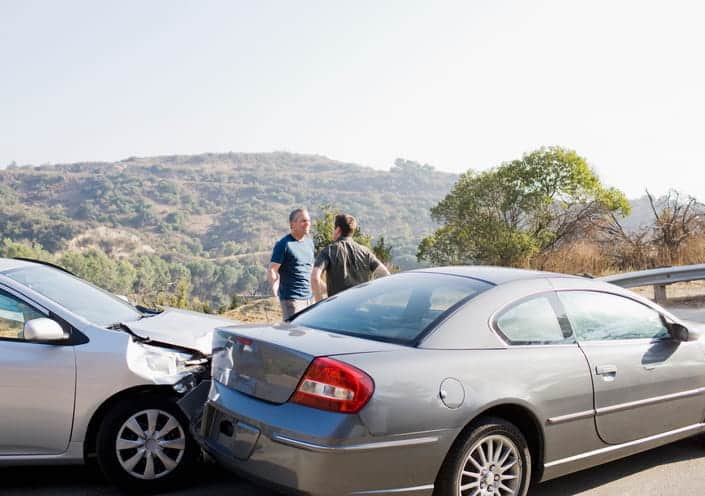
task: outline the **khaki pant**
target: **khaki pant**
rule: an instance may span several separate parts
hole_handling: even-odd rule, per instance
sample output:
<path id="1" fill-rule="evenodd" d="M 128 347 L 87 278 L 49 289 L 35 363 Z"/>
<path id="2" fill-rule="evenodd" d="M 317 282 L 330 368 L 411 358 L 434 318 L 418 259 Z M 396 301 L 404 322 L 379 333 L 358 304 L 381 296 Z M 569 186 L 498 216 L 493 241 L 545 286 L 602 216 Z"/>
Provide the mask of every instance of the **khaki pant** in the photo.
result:
<path id="1" fill-rule="evenodd" d="M 289 299 L 280 299 L 280 304 L 282 315 L 282 320 L 286 320 L 296 313 L 304 309 L 309 306 L 313 303 L 312 299 L 299 300 Z"/>

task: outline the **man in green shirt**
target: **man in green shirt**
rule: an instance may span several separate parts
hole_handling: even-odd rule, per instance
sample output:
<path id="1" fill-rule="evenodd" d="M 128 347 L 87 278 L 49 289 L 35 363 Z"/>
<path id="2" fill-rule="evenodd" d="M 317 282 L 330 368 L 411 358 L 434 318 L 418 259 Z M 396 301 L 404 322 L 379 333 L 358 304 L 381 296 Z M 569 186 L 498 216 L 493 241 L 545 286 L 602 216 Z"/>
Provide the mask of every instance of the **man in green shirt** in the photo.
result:
<path id="1" fill-rule="evenodd" d="M 370 281 L 374 275 L 379 277 L 389 275 L 389 271 L 368 248 L 354 241 L 352 237 L 357 227 L 356 219 L 352 215 L 340 214 L 335 217 L 334 230 L 334 242 L 324 248 L 315 260 L 311 277 L 315 301 L 322 300 L 324 284 L 321 275 L 325 270 L 327 294 L 329 297 L 358 284 Z"/>

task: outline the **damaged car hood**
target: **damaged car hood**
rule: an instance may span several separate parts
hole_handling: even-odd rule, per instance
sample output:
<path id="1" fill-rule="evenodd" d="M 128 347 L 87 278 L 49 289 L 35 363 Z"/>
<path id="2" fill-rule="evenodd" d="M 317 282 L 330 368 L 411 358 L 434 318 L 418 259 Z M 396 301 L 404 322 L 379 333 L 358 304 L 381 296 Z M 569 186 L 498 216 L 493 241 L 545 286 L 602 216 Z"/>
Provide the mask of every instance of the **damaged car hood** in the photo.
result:
<path id="1" fill-rule="evenodd" d="M 162 313 L 136 320 L 122 323 L 135 335 L 148 341 L 153 341 L 196 350 L 206 355 L 211 355 L 214 328 L 236 324 L 239 322 L 218 316 L 174 308 L 166 308 Z"/>

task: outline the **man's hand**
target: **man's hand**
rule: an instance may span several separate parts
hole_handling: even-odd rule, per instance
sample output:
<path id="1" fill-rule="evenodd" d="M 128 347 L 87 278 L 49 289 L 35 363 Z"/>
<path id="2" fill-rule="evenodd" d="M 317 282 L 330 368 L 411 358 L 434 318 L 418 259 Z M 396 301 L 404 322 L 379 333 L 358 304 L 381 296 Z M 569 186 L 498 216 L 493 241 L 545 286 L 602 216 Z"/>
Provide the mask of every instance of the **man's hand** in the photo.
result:
<path id="1" fill-rule="evenodd" d="M 390 271 L 388 269 L 384 264 L 380 263 L 376 269 L 374 270 L 373 274 L 376 278 L 388 276 L 390 275 Z"/>
<path id="2" fill-rule="evenodd" d="M 314 297 L 314 302 L 317 302 L 323 299 L 323 289 L 325 284 L 321 277 L 322 271 L 322 267 L 314 267 L 311 276 L 311 283 L 313 291 Z"/>
<path id="3" fill-rule="evenodd" d="M 280 282 L 279 271 L 281 264 L 271 262 L 266 274 L 268 282 L 271 284 L 272 292 L 273 296 L 278 296 L 278 291 Z"/>

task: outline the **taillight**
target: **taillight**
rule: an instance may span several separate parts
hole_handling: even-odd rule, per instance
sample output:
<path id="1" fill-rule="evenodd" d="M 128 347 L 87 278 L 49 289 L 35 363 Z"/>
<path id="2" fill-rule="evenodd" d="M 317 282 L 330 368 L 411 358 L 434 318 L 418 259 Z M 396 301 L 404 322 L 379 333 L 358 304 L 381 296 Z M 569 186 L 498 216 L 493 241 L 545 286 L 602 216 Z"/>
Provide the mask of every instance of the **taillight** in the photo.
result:
<path id="1" fill-rule="evenodd" d="M 344 413 L 357 413 L 370 399 L 374 391 L 374 383 L 368 375 L 353 366 L 328 358 L 316 358 L 309 366 L 291 400 L 292 402 L 320 409 Z"/>

